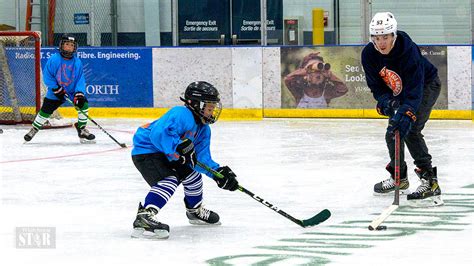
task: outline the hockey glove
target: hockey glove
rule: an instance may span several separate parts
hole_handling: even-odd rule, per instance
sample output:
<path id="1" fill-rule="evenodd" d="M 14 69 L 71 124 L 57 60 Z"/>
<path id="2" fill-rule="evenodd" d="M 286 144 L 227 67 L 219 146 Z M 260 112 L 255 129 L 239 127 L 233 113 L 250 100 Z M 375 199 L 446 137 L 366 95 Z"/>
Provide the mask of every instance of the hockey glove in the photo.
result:
<path id="1" fill-rule="evenodd" d="M 73 101 L 74 105 L 81 109 L 82 109 L 86 101 L 86 99 L 83 93 L 81 92 L 77 92 L 74 94 L 74 98 Z"/>
<path id="2" fill-rule="evenodd" d="M 385 116 L 393 117 L 395 114 L 395 110 L 399 107 L 399 103 L 397 100 L 389 98 L 390 97 L 382 97 L 377 103 L 376 109 L 379 114 Z"/>
<path id="3" fill-rule="evenodd" d="M 197 161 L 196 154 L 195 155 L 194 145 L 192 141 L 188 139 L 185 139 L 177 146 L 176 151 L 179 155 L 178 163 L 182 165 L 189 164 L 193 169 Z"/>
<path id="4" fill-rule="evenodd" d="M 239 187 L 238 181 L 236 180 L 236 176 L 232 170 L 227 166 L 224 166 L 217 169 L 217 170 L 223 177 L 221 178 L 217 177 L 213 177 L 216 182 L 219 188 L 225 189 L 227 190 L 234 191 L 238 189 Z"/>
<path id="5" fill-rule="evenodd" d="M 60 87 L 54 88 L 52 90 L 55 96 L 61 100 L 64 100 L 65 94 L 66 96 L 66 91 L 63 87 L 59 86 Z"/>
<path id="6" fill-rule="evenodd" d="M 387 129 L 387 133 L 394 134 L 395 129 L 399 131 L 400 137 L 402 139 L 407 135 L 413 123 L 416 122 L 416 117 L 415 113 L 413 109 L 407 105 L 402 105 L 398 110 L 394 116 L 389 120 L 389 124 Z"/>

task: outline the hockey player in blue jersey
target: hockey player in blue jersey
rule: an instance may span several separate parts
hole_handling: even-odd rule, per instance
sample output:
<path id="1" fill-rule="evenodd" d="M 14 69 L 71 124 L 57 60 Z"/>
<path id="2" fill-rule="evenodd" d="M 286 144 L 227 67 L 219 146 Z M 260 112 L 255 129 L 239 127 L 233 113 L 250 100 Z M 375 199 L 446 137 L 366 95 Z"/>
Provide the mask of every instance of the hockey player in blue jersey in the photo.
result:
<path id="1" fill-rule="evenodd" d="M 157 215 L 174 193 L 178 185 L 182 184 L 184 188 L 184 202 L 186 209 L 186 215 L 191 224 L 206 225 L 220 225 L 219 214 L 203 207 L 203 185 L 201 173 L 211 177 L 214 175 L 196 165 L 197 159 L 201 162 L 222 174 L 224 178 L 213 178 L 220 188 L 232 191 L 236 190 L 239 186 L 234 173 L 228 166 L 221 166 L 212 159 L 210 152 L 210 144 L 211 130 L 209 125 L 217 121 L 221 111 L 221 105 L 218 90 L 212 85 L 204 81 L 192 82 L 187 88 L 182 99 L 184 106 L 178 106 L 171 109 L 160 118 L 151 123 L 138 128 L 133 138 L 132 161 L 151 188 L 145 199 L 144 204 L 139 204 L 138 212 L 134 223 L 132 237 L 141 238 L 169 238 L 169 226 L 158 221 Z"/>
<path id="2" fill-rule="evenodd" d="M 72 99 L 75 106 L 83 112 L 78 111 L 78 122 L 74 124 L 81 142 L 94 142 L 95 136 L 86 129 L 87 118 L 83 113 L 87 114 L 89 108 L 85 89 L 86 85 L 83 73 L 83 66 L 81 60 L 75 55 L 78 45 L 75 37 L 69 34 L 64 34 L 61 38 L 59 46 L 59 52 L 52 55 L 48 60 L 43 70 L 43 75 L 44 83 L 47 87 L 47 91 L 40 110 L 32 124 L 31 130 L 24 136 L 24 140 L 28 142 L 34 137 L 47 121 L 54 111 L 62 105 L 66 101 L 65 97 Z"/>
<path id="3" fill-rule="evenodd" d="M 381 194 L 393 191 L 395 187 L 394 182 L 394 152 L 395 148 L 394 131 L 398 130 L 403 141 L 400 150 L 400 191 L 406 190 L 409 186 L 406 163 L 404 159 L 404 147 L 405 144 L 414 160 L 416 174 L 420 178 L 421 184 L 413 193 L 407 195 L 408 202 L 420 202 L 416 200 L 431 201 L 436 205 L 442 204 L 440 188 L 438 184 L 437 171 L 436 167 L 432 167 L 432 157 L 429 153 L 422 131 L 429 117 L 433 107 L 440 93 L 441 85 L 437 68 L 422 55 L 419 48 L 411 39 L 407 33 L 397 30 L 397 22 L 393 14 L 387 11 L 375 14 L 369 26 L 370 30 L 371 40 L 363 49 L 361 57 L 367 83 L 377 102 L 376 108 L 379 114 L 390 117 L 385 138 L 389 152 L 390 162 L 386 167 L 391 177 L 374 185 L 374 191 Z"/>

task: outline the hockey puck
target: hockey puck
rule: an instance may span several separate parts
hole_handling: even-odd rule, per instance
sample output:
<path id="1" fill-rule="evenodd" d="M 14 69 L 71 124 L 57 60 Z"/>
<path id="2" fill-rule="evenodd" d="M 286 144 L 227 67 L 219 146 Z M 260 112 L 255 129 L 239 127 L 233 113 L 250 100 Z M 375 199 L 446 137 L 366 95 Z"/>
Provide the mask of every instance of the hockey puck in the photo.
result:
<path id="1" fill-rule="evenodd" d="M 376 228 L 375 227 L 375 230 L 380 231 L 381 230 L 386 230 L 387 228 L 387 226 L 381 225 L 379 226 Z M 373 227 L 369 225 L 368 229 L 371 231 L 373 231 L 374 229 L 374 228 Z"/>

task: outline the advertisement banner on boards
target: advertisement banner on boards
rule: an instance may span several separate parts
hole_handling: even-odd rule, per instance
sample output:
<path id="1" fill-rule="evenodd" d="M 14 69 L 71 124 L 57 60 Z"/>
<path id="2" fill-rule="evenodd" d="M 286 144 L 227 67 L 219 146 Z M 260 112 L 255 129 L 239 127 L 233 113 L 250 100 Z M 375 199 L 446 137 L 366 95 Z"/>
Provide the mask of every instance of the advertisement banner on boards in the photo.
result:
<path id="1" fill-rule="evenodd" d="M 281 108 L 336 109 L 370 109 L 375 108 L 376 102 L 367 84 L 360 57 L 363 46 L 346 46 L 342 47 L 281 47 Z M 447 46 L 420 46 L 421 53 L 432 63 L 437 67 L 442 86 L 440 95 L 433 109 L 448 109 L 447 84 Z M 305 67 L 309 61 L 315 59 L 321 61 L 321 70 L 314 69 L 314 74 L 308 75 L 309 70 Z"/>
<path id="2" fill-rule="evenodd" d="M 87 98 L 91 107 L 153 107 L 152 61 L 152 55 L 151 48 L 128 48 L 124 49 L 116 48 L 79 48 L 77 52 L 77 57 L 81 59 L 84 68 L 83 72 L 85 76 Z M 41 51 L 42 57 L 41 62 L 44 67 L 49 57 L 53 54 L 59 52 L 57 48 L 43 48 Z"/>

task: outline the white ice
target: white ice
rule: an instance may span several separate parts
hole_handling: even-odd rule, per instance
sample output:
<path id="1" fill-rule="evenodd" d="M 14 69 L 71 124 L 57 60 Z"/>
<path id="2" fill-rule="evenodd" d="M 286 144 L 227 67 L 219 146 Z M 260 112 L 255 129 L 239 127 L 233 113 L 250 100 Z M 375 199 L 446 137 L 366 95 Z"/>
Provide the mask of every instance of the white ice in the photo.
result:
<path id="1" fill-rule="evenodd" d="M 214 227 L 191 226 L 186 219 L 181 186 L 159 215 L 161 221 L 170 225 L 170 239 L 157 241 L 131 239 L 130 235 L 138 204 L 148 192 L 148 187 L 131 161 L 130 148 L 122 149 L 90 122 L 88 127 L 97 137 L 97 143 L 90 145 L 80 144 L 73 128 L 40 131 L 30 143 L 23 144 L 23 136 L 28 130 L 28 126 L 2 126 L 4 133 L 0 135 L 1 150 L 0 265 L 145 265 L 301 265 L 329 264 L 334 265 L 473 265 L 474 159 L 474 124 L 470 121 L 429 121 L 424 132 L 438 175 L 445 205 L 437 208 L 410 208 L 402 196 L 401 207 L 383 223 L 389 227 L 386 231 L 368 231 L 367 227 L 371 220 L 392 203 L 392 196 L 373 196 L 373 184 L 386 177 L 387 153 L 384 140 L 386 120 L 300 119 L 270 119 L 256 122 L 234 122 L 220 121 L 212 126 L 212 151 L 214 159 L 222 165 L 229 165 L 235 172 L 241 185 L 298 219 L 307 219 L 326 207 L 332 212 L 332 218 L 315 227 L 302 228 L 241 192 L 230 192 L 219 189 L 211 179 L 204 177 L 205 206 L 219 213 L 223 225 Z M 47 249 L 28 249 L 15 247 L 19 243 L 16 228 L 53 227 L 56 231 L 56 247 Z M 116 139 L 130 145 L 135 128 L 150 120 L 96 119 Z M 419 185 L 411 158 L 407 152 L 410 185 L 413 190 Z"/>

